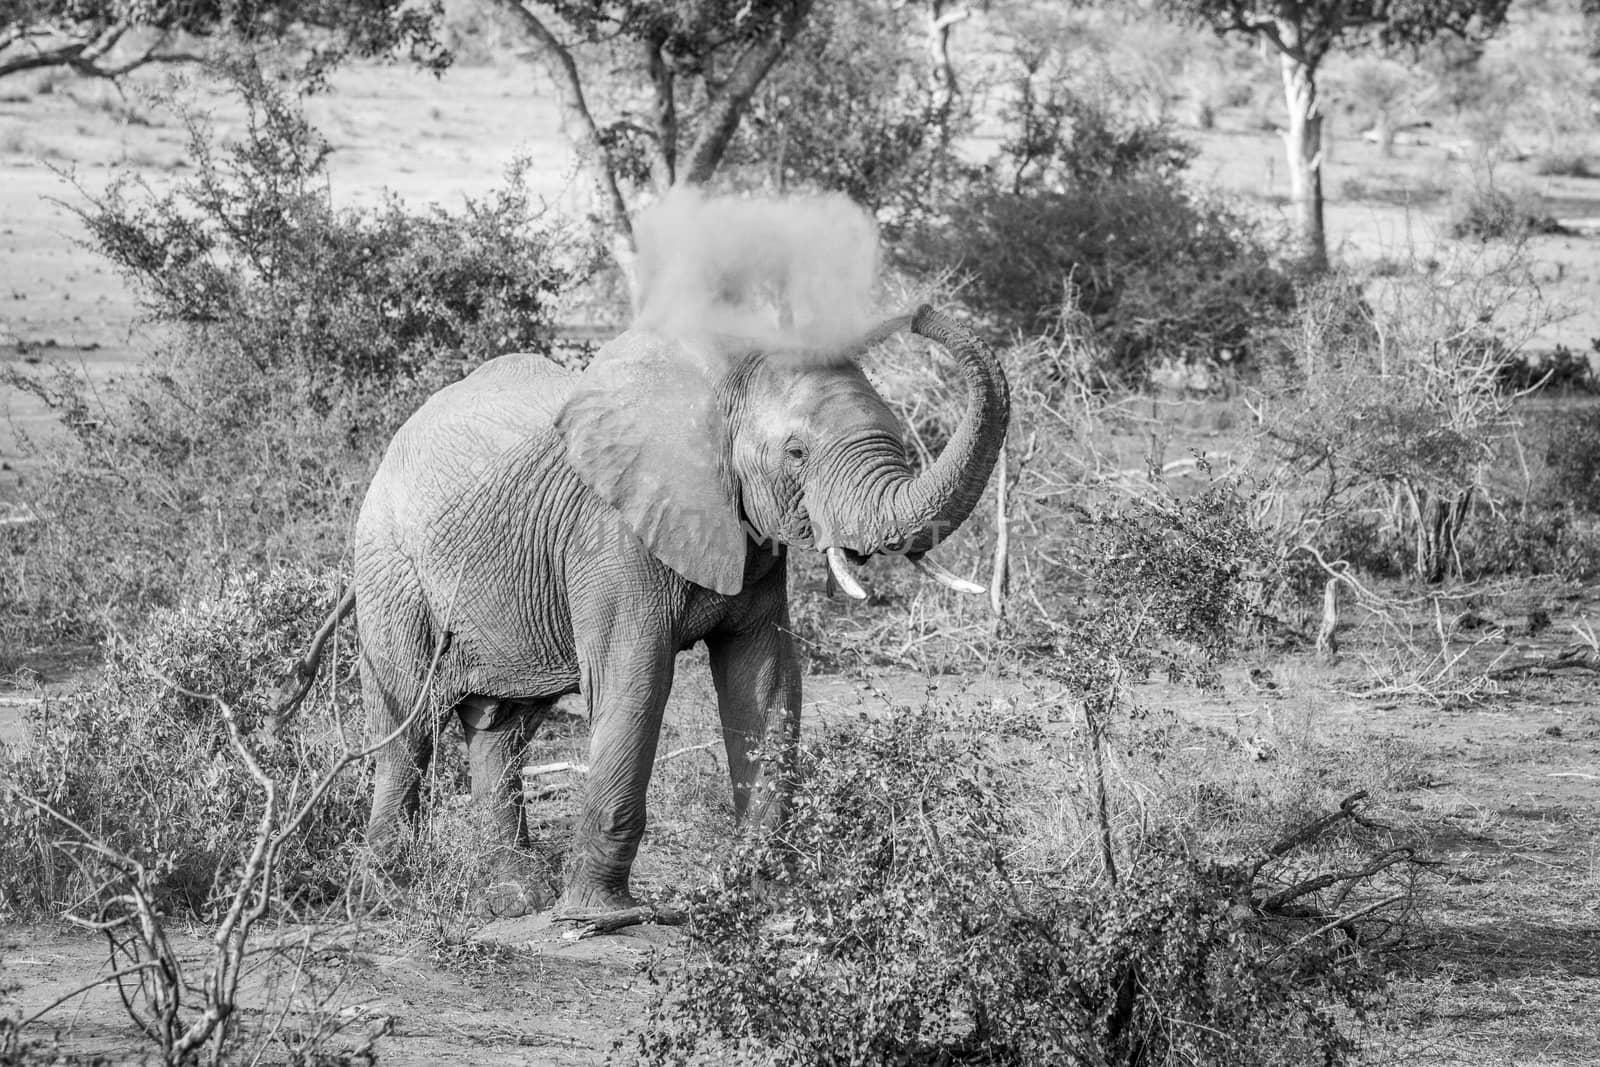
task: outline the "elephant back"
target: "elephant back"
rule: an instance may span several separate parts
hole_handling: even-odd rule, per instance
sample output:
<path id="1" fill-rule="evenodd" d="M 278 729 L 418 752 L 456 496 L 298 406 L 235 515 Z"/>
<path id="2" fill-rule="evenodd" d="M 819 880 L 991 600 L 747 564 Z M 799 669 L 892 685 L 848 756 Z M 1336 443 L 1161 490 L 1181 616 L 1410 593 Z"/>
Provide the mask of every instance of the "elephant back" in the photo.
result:
<path id="1" fill-rule="evenodd" d="M 484 364 L 463 379 L 435 393 L 402 426 L 389 445 L 368 492 L 358 524 L 358 543 L 362 531 L 420 529 L 432 516 L 424 513 L 454 506 L 450 503 L 488 474 L 503 457 L 538 438 L 553 436 L 555 419 L 572 391 L 576 375 L 539 355 L 520 353 L 501 356 Z"/>

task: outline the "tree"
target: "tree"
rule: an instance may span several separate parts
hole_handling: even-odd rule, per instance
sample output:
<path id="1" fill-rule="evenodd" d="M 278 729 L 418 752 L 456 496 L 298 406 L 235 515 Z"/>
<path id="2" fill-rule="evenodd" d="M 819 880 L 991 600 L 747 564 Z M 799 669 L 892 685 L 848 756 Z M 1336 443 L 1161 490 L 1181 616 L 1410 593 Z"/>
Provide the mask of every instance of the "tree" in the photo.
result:
<path id="1" fill-rule="evenodd" d="M 806 22 L 815 0 L 497 0 L 528 31 L 559 95 L 565 129 L 599 194 L 601 214 L 611 232 L 613 253 L 631 283 L 634 246 L 627 191 L 631 184 L 663 194 L 677 185 L 705 185 L 720 165 L 755 93 Z M 624 107 L 616 120 L 602 124 L 591 104 L 592 80 L 602 64 L 584 65 L 605 48 L 620 53 L 624 78 L 633 78 L 645 103 L 642 115 Z"/>
<path id="2" fill-rule="evenodd" d="M 1448 33 L 1474 41 L 1489 36 L 1503 23 L 1511 0 L 1156 0 L 1166 11 L 1207 24 L 1219 34 L 1247 36 L 1265 41 L 1278 53 L 1289 114 L 1285 140 L 1303 259 L 1309 269 L 1320 272 L 1328 266 L 1321 181 L 1323 114 L 1316 81 L 1322 62 L 1334 48 L 1415 48 Z"/>
<path id="3" fill-rule="evenodd" d="M 116 79 L 146 65 L 194 62 L 207 58 L 195 42 L 222 35 L 245 42 L 276 41 L 292 30 L 309 31 L 313 40 L 311 69 L 318 72 L 346 53 L 372 57 L 400 49 L 431 69 L 441 70 L 451 58 L 433 36 L 440 9 L 437 1 L 417 6 L 402 0 L 0 0 L 0 77 L 46 68 L 67 68 L 83 75 Z"/>

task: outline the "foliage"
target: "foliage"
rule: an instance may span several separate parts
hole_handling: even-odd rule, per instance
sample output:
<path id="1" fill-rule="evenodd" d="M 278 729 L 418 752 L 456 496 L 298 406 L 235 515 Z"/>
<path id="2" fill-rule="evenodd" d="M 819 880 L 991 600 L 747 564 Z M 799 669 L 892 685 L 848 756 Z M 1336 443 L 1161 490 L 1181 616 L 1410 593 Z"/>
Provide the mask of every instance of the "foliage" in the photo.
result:
<path id="1" fill-rule="evenodd" d="M 1018 46 L 1019 71 L 1002 115 L 1007 134 L 1000 146 L 1000 160 L 1012 173 L 1008 185 L 1013 193 L 1036 189 L 1056 191 L 1081 190 L 1100 185 L 1146 179 L 1164 182 L 1176 179 L 1192 160 L 1196 150 L 1178 136 L 1165 116 L 1147 117 L 1134 104 L 1135 88 L 1109 71 L 1091 82 L 1071 64 L 1071 57 L 1058 49 Z"/>
<path id="2" fill-rule="evenodd" d="M 694 894 L 685 961 L 653 970 L 658 985 L 636 1052 L 644 1063 L 1345 1063 L 1354 1051 L 1340 1012 L 1363 1012 L 1381 1002 L 1381 973 L 1354 943 L 1281 927 L 1273 893 L 1298 901 L 1333 882 L 1267 869 L 1271 864 L 1221 865 L 1197 858 L 1141 799 L 1138 820 L 1115 821 L 1103 767 L 1108 730 L 1128 717 L 1123 683 L 1154 669 L 1205 682 L 1238 633 L 1264 551 L 1252 532 L 1247 500 L 1220 483 L 1192 499 L 1155 498 L 1092 509 L 1071 533 L 1082 554 L 1071 561 L 1080 598 L 1075 618 L 1050 622 L 1053 639 L 1040 664 L 1086 712 L 1089 729 L 1064 750 L 1045 708 L 973 711 L 971 703 L 935 701 L 828 729 L 781 770 L 794 792 L 790 821 L 739 846 L 710 885 Z M 1097 867 L 1082 858 L 1089 843 L 1070 838 L 1042 851 L 1038 808 L 1078 808 L 1108 860 Z"/>
<path id="3" fill-rule="evenodd" d="M 1563 233 L 1563 228 L 1545 208 L 1540 197 L 1530 194 L 1513 192 L 1487 185 L 1474 187 L 1456 206 L 1448 223 L 1447 232 L 1456 239 L 1497 240 L 1522 240 L 1533 235 Z"/>
<path id="4" fill-rule="evenodd" d="M 1034 333 L 1051 329 L 1070 308 L 1089 315 L 1102 350 L 1102 374 L 1133 385 L 1142 382 L 1155 361 L 1243 363 L 1253 356 L 1263 336 L 1280 323 L 1295 301 L 1292 282 L 1255 226 L 1235 209 L 1185 190 L 1175 183 L 1147 178 L 1019 193 L 991 189 L 978 191 L 951 206 L 943 219 L 919 231 L 897 251 L 908 266 L 930 272 L 942 266 L 960 270 L 967 280 L 962 298 L 1002 329 Z"/>
<path id="5" fill-rule="evenodd" d="M 452 58 L 434 37 L 440 10 L 437 2 L 418 6 L 395 0 L 282 0 L 245 4 L 216 0 L 160 0 L 138 4 L 78 3 L 71 0 L 17 0 L 0 7 L 0 77 L 43 68 L 64 67 L 86 75 L 116 78 L 144 65 L 201 60 L 202 55 L 188 50 L 194 38 L 226 38 L 249 45 L 301 37 L 310 50 L 309 70 L 318 75 L 344 56 L 376 57 L 400 51 L 434 72 L 444 69 Z"/>
<path id="6" fill-rule="evenodd" d="M 1568 580 L 1584 582 L 1600 577 L 1600 524 L 1592 507 L 1593 495 L 1589 508 L 1577 503 L 1529 502 L 1522 507 L 1483 515 L 1462 537 L 1460 547 L 1462 573 L 1472 578 L 1512 575 L 1557 575 Z"/>
<path id="7" fill-rule="evenodd" d="M 1490 497 L 1489 471 L 1499 446 L 1516 430 L 1511 397 L 1502 387 L 1506 371 L 1543 319 L 1544 311 L 1526 280 L 1526 263 L 1514 253 L 1502 258 L 1456 261 L 1435 271 L 1387 278 L 1365 298 L 1348 282 L 1328 282 L 1309 294 L 1298 329 L 1284 337 L 1287 362 L 1264 379 L 1260 414 L 1264 459 L 1274 467 L 1266 477 L 1281 526 L 1275 534 L 1287 549 L 1305 540 L 1330 546 L 1353 515 L 1379 518 L 1368 525 L 1382 542 L 1400 546 L 1405 570 L 1427 582 L 1460 572 L 1459 537 L 1478 505 Z"/>
<path id="8" fill-rule="evenodd" d="M 936 200 L 941 172 L 955 167 L 948 154 L 948 130 L 940 127 L 939 102 L 922 86 L 923 60 L 910 46 L 909 9 L 833 3 L 819 5 L 786 55 L 754 97 L 727 162 L 780 191 L 795 188 L 842 192 L 860 204 L 886 211 L 894 222 L 926 213 Z"/>
<path id="9" fill-rule="evenodd" d="M 1334 47 L 1394 49 L 1424 45 L 1445 34 L 1478 39 L 1495 31 L 1504 22 L 1511 0 L 1317 0 L 1307 3 L 1296 0 L 1271 0 L 1264 4 L 1254 0 L 1160 0 L 1160 6 L 1176 15 L 1200 21 L 1221 33 L 1259 34 L 1267 37 L 1281 50 L 1297 49 L 1301 60 L 1314 68 Z"/>
<path id="10" fill-rule="evenodd" d="M 185 341 L 214 361 L 247 360 L 269 375 L 287 372 L 305 400 L 320 411 L 353 387 L 405 385 L 422 396 L 493 355 L 509 351 L 549 351 L 549 305 L 577 264 L 563 262 L 556 235 L 538 230 L 540 219 L 522 180 L 526 163 L 512 167 L 505 187 L 454 216 L 437 207 L 413 215 L 394 197 L 378 210 L 334 209 L 328 196 L 325 167 L 330 148 L 304 117 L 299 101 L 252 62 L 223 67 L 228 86 L 247 110 L 242 139 L 221 146 L 207 118 L 175 103 L 185 123 L 197 174 L 168 193 L 156 194 L 123 172 L 103 195 L 84 192 L 89 204 L 79 211 L 96 248 L 128 278 L 154 322 L 185 327 Z"/>
<path id="11" fill-rule="evenodd" d="M 1544 440 L 1542 456 L 1546 472 L 1545 492 L 1550 502 L 1568 504 L 1581 511 L 1600 516 L 1600 435 L 1595 434 L 1596 410 L 1591 404 L 1580 409 L 1549 413 L 1539 420 L 1539 430 Z"/>
<path id="12" fill-rule="evenodd" d="M 353 685 L 317 701 L 320 710 L 336 712 L 331 723 L 311 711 L 272 740 L 261 729 L 269 704 L 263 681 L 285 676 L 338 592 L 332 576 L 286 568 L 266 573 L 242 570 L 228 577 L 216 594 L 154 613 L 138 638 L 111 646 L 100 681 L 78 694 L 45 704 L 29 719 L 27 744 L 8 751 L 0 770 L 5 792 L 0 814 L 0 911 L 9 915 L 50 914 L 60 901 L 81 899 L 98 887 L 84 881 L 87 871 L 50 846 L 60 829 L 17 794 L 47 803 L 105 843 L 142 861 L 154 877 L 158 906 L 208 915 L 256 831 L 259 786 L 234 755 L 216 705 L 173 688 L 215 694 L 233 705 L 265 771 L 281 782 L 308 785 L 344 755 L 345 744 L 333 722 L 359 723 Z M 277 885 L 282 898 L 313 906 L 339 897 L 345 890 L 365 816 L 367 787 L 363 774 L 351 773 L 339 778 L 306 827 L 283 851 Z"/>
<path id="13" fill-rule="evenodd" d="M 718 171 L 755 93 L 808 20 L 816 0 L 540 0 L 536 3 L 500 0 L 528 32 L 561 97 L 567 133 L 579 159 L 601 192 L 600 212 L 612 236 L 616 266 L 630 275 L 634 253 L 629 187 L 648 183 L 659 196 L 679 185 L 704 186 Z M 594 104 L 609 95 L 615 98 L 610 120 Z M 575 40 L 564 40 L 557 30 L 571 26 Z"/>
<path id="14" fill-rule="evenodd" d="M 1123 879 L 1109 886 L 1070 864 L 1018 871 L 1009 860 L 1025 831 L 1017 785 L 991 739 L 952 711 L 932 706 L 894 709 L 886 720 L 836 727 L 803 748 L 791 770 L 796 786 L 792 818 L 784 830 L 742 845 L 694 901 L 684 964 L 654 972 L 660 986 L 637 1044 L 640 1062 L 849 1063 L 1344 1063 L 1352 1050 L 1333 1006 L 1339 1002 L 1362 1010 L 1374 1000 L 1375 976 L 1358 958 L 1314 941 L 1282 950 L 1265 934 L 1240 885 L 1222 870 L 1188 858 L 1175 842 L 1154 831 L 1138 844 Z"/>
<path id="15" fill-rule="evenodd" d="M 82 211 L 98 248 L 127 275 L 168 342 L 111 401 L 70 370 L 5 372 L 7 382 L 45 400 L 71 435 L 70 447 L 41 442 L 43 473 L 30 481 L 28 502 L 41 521 L 0 531 L 0 632 L 8 641 L 94 634 L 107 620 L 129 620 L 236 563 L 295 559 L 327 564 L 340 556 L 374 456 L 388 436 L 427 394 L 505 350 L 549 351 L 551 302 L 588 255 L 558 232 L 543 229 L 516 171 L 505 189 L 453 216 L 437 208 L 415 215 L 393 200 L 377 210 L 334 209 L 322 184 L 326 146 L 305 121 L 292 97 L 254 66 L 241 66 L 229 76 L 250 117 L 240 143 L 220 145 L 203 119 L 188 117 L 195 177 L 159 195 L 123 179 Z"/>

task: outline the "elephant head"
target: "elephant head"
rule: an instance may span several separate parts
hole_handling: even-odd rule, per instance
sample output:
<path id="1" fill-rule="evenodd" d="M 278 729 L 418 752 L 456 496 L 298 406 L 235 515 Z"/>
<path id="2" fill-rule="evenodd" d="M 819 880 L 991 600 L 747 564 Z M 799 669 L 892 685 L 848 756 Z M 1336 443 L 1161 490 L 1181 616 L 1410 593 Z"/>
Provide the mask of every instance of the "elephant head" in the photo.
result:
<path id="1" fill-rule="evenodd" d="M 673 338 L 635 329 L 603 348 L 556 420 L 569 461 L 584 482 L 619 512 L 628 527 L 666 566 L 696 584 L 730 596 L 741 592 L 752 543 L 824 551 L 837 584 L 852 597 L 865 597 L 855 569 L 874 553 L 904 554 L 933 577 L 965 592 L 982 588 L 955 577 L 923 557 L 972 512 L 998 457 L 1009 420 L 1009 396 L 1003 372 L 989 347 L 949 317 L 925 306 L 912 315 L 891 320 L 836 353 L 753 351 L 750 343 L 724 337 Z M 898 421 L 854 361 L 866 349 L 904 326 L 943 345 L 955 358 L 970 393 L 966 413 L 945 450 L 928 469 L 916 474 L 910 465 Z"/>

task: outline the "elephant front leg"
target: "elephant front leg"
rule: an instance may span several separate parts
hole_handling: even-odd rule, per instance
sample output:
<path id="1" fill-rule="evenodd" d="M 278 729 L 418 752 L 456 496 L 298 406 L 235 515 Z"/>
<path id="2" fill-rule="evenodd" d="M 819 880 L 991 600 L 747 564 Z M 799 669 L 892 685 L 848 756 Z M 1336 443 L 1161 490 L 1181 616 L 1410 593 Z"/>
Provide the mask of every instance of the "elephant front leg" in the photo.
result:
<path id="1" fill-rule="evenodd" d="M 672 644 L 661 635 L 625 637 L 605 640 L 592 658 L 586 657 L 584 679 L 591 719 L 590 764 L 585 795 L 567 865 L 565 890 L 554 915 L 558 919 L 582 919 L 638 906 L 629 887 L 631 868 L 646 826 L 646 798 L 665 706 L 673 682 L 674 660 Z"/>
<path id="2" fill-rule="evenodd" d="M 798 658 L 790 632 L 787 611 L 783 605 L 769 619 L 749 629 L 710 641 L 710 658 L 729 765 L 735 817 L 758 826 L 774 826 L 786 816 L 789 797 L 781 763 L 788 760 L 798 740 L 801 688 Z M 781 766 L 763 765 L 762 754 L 777 758 Z"/>

